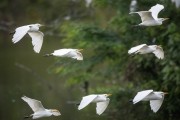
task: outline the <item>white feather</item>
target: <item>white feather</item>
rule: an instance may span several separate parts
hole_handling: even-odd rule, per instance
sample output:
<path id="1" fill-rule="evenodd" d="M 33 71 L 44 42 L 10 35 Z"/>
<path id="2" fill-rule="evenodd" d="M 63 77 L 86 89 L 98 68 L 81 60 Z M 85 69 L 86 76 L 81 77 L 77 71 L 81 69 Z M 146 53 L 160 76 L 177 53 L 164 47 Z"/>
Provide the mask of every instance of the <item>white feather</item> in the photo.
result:
<path id="1" fill-rule="evenodd" d="M 24 101 L 28 103 L 28 104 L 34 112 L 43 111 L 45 111 L 45 109 L 42 104 L 41 101 L 40 101 L 26 97 L 27 96 L 22 96 L 24 97 L 21 97 Z"/>
<path id="2" fill-rule="evenodd" d="M 135 13 L 139 14 L 141 18 L 141 20 L 142 22 L 138 25 L 142 26 L 140 25 L 145 26 L 152 26 L 161 25 L 163 21 L 169 19 L 167 18 L 158 18 L 158 15 L 161 10 L 165 8 L 163 7 L 165 6 L 158 4 L 152 7 L 151 8 L 149 11 L 144 11 L 134 12 L 130 12 L 130 14 Z"/>
<path id="3" fill-rule="evenodd" d="M 81 101 L 80 105 L 78 106 L 78 110 L 80 110 L 87 106 L 89 104 L 96 98 L 97 98 L 97 95 L 90 95 L 83 97 L 83 99 Z"/>
<path id="4" fill-rule="evenodd" d="M 128 52 L 130 54 L 137 52 L 139 50 L 144 47 L 148 47 L 147 46 L 146 44 L 142 44 L 131 48 Z"/>
<path id="5" fill-rule="evenodd" d="M 40 101 L 33 99 L 32 99 L 28 97 L 25 96 L 21 97 L 22 99 L 23 100 L 29 105 L 34 112 L 34 113 L 29 116 L 33 118 L 31 119 L 38 119 L 39 118 L 53 116 L 51 115 L 57 116 L 61 115 L 59 111 L 55 109 L 45 109 L 42 104 L 41 101 Z"/>
<path id="6" fill-rule="evenodd" d="M 52 54 L 52 55 L 62 57 L 68 57 L 79 60 L 83 60 L 83 56 L 82 55 L 79 51 L 78 49 L 58 49 L 60 50 L 55 50 Z"/>
<path id="7" fill-rule="evenodd" d="M 141 21 L 143 22 L 147 21 L 151 21 L 152 20 L 153 22 L 154 18 L 152 16 L 151 12 L 149 11 L 141 11 L 137 12 L 132 12 L 128 14 L 132 14 L 135 13 L 139 14 L 140 18 L 141 16 Z"/>
<path id="8" fill-rule="evenodd" d="M 30 29 L 30 27 L 28 26 L 24 26 L 16 28 L 15 33 L 16 34 L 14 34 L 12 39 L 13 43 L 16 43 L 21 40 Z"/>
<path id="9" fill-rule="evenodd" d="M 107 100 L 103 102 L 97 102 L 96 107 L 96 113 L 99 115 L 101 115 L 106 109 L 109 103 L 110 99 L 108 97 Z"/>
<path id="10" fill-rule="evenodd" d="M 160 108 L 163 102 L 164 98 L 164 97 L 160 100 L 150 100 L 150 104 L 151 110 L 154 110 L 152 111 L 156 113 Z"/>
<path id="11" fill-rule="evenodd" d="M 163 47 L 157 46 L 155 51 L 153 52 L 157 58 L 162 59 L 164 59 L 164 52 L 162 48 Z"/>
<path id="12" fill-rule="evenodd" d="M 39 27 L 44 26 L 40 24 L 29 24 L 31 25 L 27 25 L 25 26 L 19 27 L 15 30 L 15 34 L 14 34 L 12 39 L 13 43 L 16 43 L 22 39 L 26 33 L 28 33 L 32 39 L 32 43 L 34 47 L 35 48 L 33 48 L 36 53 L 39 53 L 41 49 L 43 41 L 43 37 L 44 35 L 43 33 L 39 31 Z"/>
<path id="13" fill-rule="evenodd" d="M 158 15 L 161 10 L 164 9 L 164 6 L 159 4 L 154 5 L 156 6 L 152 6 L 150 10 L 148 11 L 152 12 L 152 15 L 155 20 L 159 19 L 158 18 Z"/>
<path id="14" fill-rule="evenodd" d="M 146 97 L 151 93 L 154 91 L 152 90 L 147 90 L 139 92 L 138 92 L 136 96 L 135 96 L 133 100 L 133 104 L 135 104 L 142 100 Z"/>
<path id="15" fill-rule="evenodd" d="M 162 47 L 155 45 L 151 45 L 147 46 L 146 44 L 141 44 L 143 45 L 139 45 L 131 48 L 128 52 L 128 54 L 137 53 L 141 54 L 154 53 L 155 56 L 159 59 L 163 59 L 164 57 L 164 52 L 162 48 Z"/>
<path id="16" fill-rule="evenodd" d="M 44 34 L 42 32 L 38 31 L 33 31 L 35 32 L 28 32 L 28 33 L 32 39 L 32 44 L 34 47 L 34 51 L 37 53 L 39 53 L 41 49 L 43 42 L 43 38 Z"/>

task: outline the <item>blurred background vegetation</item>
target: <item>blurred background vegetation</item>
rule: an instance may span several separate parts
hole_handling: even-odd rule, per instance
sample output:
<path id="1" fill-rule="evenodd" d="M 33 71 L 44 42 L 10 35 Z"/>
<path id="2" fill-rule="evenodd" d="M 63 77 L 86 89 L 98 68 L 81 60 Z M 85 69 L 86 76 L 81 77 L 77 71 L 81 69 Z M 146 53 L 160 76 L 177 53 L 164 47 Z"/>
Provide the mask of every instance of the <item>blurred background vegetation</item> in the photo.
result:
<path id="1" fill-rule="evenodd" d="M 63 115 L 59 117 L 45 118 L 42 119 L 82 120 L 89 119 L 138 120 L 156 120 L 180 120 L 180 104 L 180 47 L 179 48 L 180 40 L 180 9 L 178 0 L 137 0 L 94 0 L 88 5 L 85 0 L 0 0 L 0 58 L 1 62 L 0 67 L 0 105 L 0 120 L 18 120 L 23 118 L 23 116 L 32 113 L 31 109 L 19 98 L 24 95 L 32 98 L 40 100 L 46 108 L 58 108 Z M 40 54 L 36 54 L 32 49 L 31 38 L 27 36 L 15 45 L 11 42 L 12 36 L 8 33 L 14 31 L 15 27 L 35 23 L 39 23 L 47 25 L 40 30 L 45 33 L 44 42 Z M 152 6 L 158 3 L 163 4 L 166 8 L 158 14 L 161 17 L 169 17 L 170 19 L 160 26 L 152 27 L 133 27 L 131 26 L 137 24 L 141 21 L 138 15 L 129 15 L 130 11 L 148 10 Z M 95 110 L 95 105 L 91 105 L 79 112 L 75 103 L 81 100 L 81 96 L 95 93 L 112 93 L 111 101 L 106 111 L 100 116 L 96 115 Z M 137 92 L 146 89 L 152 89 L 156 91 L 165 91 L 170 94 L 166 96 L 161 108 L 156 114 L 151 111 L 148 102 L 142 102 L 134 105 L 128 101 L 136 95 Z M 157 59 L 153 54 L 131 56 L 126 52 L 132 47 L 143 43 L 151 45 L 152 44 L 162 45 L 165 53 L 165 59 L 161 60 Z M 53 50 L 62 48 L 79 48 L 83 50 L 84 61 L 78 61 L 67 58 L 57 58 L 53 57 L 47 58 L 42 57 L 44 54 L 53 52 Z"/>

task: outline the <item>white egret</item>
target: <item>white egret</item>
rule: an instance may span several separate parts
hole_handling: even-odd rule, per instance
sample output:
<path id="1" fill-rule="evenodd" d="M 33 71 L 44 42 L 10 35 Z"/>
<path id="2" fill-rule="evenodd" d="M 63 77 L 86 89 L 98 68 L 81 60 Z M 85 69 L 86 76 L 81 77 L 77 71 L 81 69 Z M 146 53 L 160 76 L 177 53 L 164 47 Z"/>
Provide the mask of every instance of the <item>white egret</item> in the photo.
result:
<path id="1" fill-rule="evenodd" d="M 27 102 L 27 103 L 31 108 L 34 112 L 34 113 L 29 116 L 25 117 L 26 118 L 38 119 L 39 118 L 53 116 L 51 115 L 57 116 L 61 115 L 59 111 L 55 109 L 45 109 L 41 103 L 41 101 L 40 101 L 26 97 L 27 96 L 22 96 L 24 97 L 20 97 L 26 102 Z"/>
<path id="2" fill-rule="evenodd" d="M 86 4 L 85 5 L 87 8 L 91 5 L 92 1 L 93 0 L 85 0 Z"/>
<path id="3" fill-rule="evenodd" d="M 12 42 L 15 43 L 19 42 L 26 34 L 27 33 L 29 34 L 32 39 L 32 45 L 35 47 L 33 48 L 36 53 L 39 53 L 41 49 L 43 42 L 43 38 L 44 34 L 40 31 L 39 32 L 39 27 L 44 26 L 40 24 L 29 24 L 31 25 L 27 25 L 19 27 L 15 29 L 15 34 L 13 35 Z"/>
<path id="4" fill-rule="evenodd" d="M 131 0 L 130 7 L 130 12 L 132 12 L 136 11 L 137 7 L 137 0 Z"/>
<path id="5" fill-rule="evenodd" d="M 164 9 L 164 6 L 159 4 L 154 5 L 156 6 L 150 7 L 152 8 L 148 11 L 131 12 L 128 14 L 131 14 L 136 13 L 140 15 L 142 23 L 141 23 L 138 25 L 136 26 L 153 26 L 162 25 L 162 22 L 170 18 L 158 18 L 158 15 L 161 10 Z"/>
<path id="6" fill-rule="evenodd" d="M 133 104 L 135 104 L 139 102 L 140 101 L 150 101 L 150 106 L 152 111 L 156 113 L 160 108 L 163 102 L 164 98 L 165 95 L 169 93 L 163 92 L 159 92 L 151 90 L 143 90 L 145 91 L 138 92 L 136 96 L 135 96 L 133 100 Z"/>
<path id="7" fill-rule="evenodd" d="M 64 57 L 68 57 L 79 60 L 83 60 L 83 57 L 81 53 L 79 52 L 83 49 L 58 49 L 60 50 L 55 50 L 54 52 L 50 54 L 46 54 L 45 56 L 53 56 Z"/>
<path id="8" fill-rule="evenodd" d="M 96 112 L 99 116 L 100 115 L 104 112 L 108 105 L 110 100 L 108 97 L 109 96 L 112 94 L 93 94 L 91 95 L 90 95 L 83 97 L 81 101 L 79 107 L 78 105 L 78 110 L 80 110 L 87 106 L 89 104 L 93 102 L 94 103 L 96 103 Z"/>
<path id="9" fill-rule="evenodd" d="M 131 48 L 128 52 L 130 54 L 134 53 L 137 54 L 137 53 L 141 54 L 154 53 L 157 58 L 162 59 L 164 58 L 164 52 L 161 46 L 155 45 L 149 45 L 149 46 L 145 44 L 142 44 Z"/>

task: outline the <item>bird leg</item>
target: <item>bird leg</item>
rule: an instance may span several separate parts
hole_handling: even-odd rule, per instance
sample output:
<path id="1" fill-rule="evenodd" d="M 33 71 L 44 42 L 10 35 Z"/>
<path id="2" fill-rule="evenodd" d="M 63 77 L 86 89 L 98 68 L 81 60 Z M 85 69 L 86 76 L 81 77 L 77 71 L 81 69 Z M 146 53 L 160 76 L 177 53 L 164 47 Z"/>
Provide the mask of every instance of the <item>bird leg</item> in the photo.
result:
<path id="1" fill-rule="evenodd" d="M 10 35 L 15 33 L 15 31 L 13 31 L 9 33 Z"/>
<path id="2" fill-rule="evenodd" d="M 129 102 L 133 102 L 133 99 L 130 99 Z"/>
<path id="3" fill-rule="evenodd" d="M 44 54 L 46 55 L 42 55 L 45 57 L 53 56 L 53 54 Z"/>

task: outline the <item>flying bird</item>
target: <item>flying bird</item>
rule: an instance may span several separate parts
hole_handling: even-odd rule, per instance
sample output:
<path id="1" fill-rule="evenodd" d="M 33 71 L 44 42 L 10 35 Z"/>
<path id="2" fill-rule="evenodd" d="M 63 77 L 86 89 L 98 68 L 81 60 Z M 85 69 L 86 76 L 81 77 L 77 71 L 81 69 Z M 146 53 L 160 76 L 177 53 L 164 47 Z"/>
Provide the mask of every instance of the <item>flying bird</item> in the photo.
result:
<path id="1" fill-rule="evenodd" d="M 169 93 L 156 91 L 150 90 L 145 90 L 143 91 L 138 92 L 136 96 L 135 96 L 133 100 L 133 104 L 135 104 L 139 102 L 140 101 L 150 101 L 150 106 L 152 111 L 156 113 L 160 108 L 163 102 L 164 98 L 165 95 Z"/>
<path id="2" fill-rule="evenodd" d="M 131 48 L 128 52 L 129 54 L 133 54 L 133 53 L 137 54 L 137 53 L 141 54 L 154 53 L 155 56 L 159 59 L 163 59 L 164 57 L 164 52 L 161 46 L 155 45 L 149 45 L 149 46 L 145 44 L 142 44 Z"/>
<path id="3" fill-rule="evenodd" d="M 15 34 L 13 36 L 12 41 L 14 44 L 18 42 L 28 33 L 32 39 L 32 45 L 35 47 L 33 48 L 36 53 L 39 53 L 41 49 L 43 42 L 43 38 L 44 34 L 40 31 L 39 32 L 39 27 L 43 26 L 43 25 L 36 23 L 38 24 L 32 24 L 19 27 L 15 29 Z"/>
<path id="4" fill-rule="evenodd" d="M 44 55 L 45 56 L 53 56 L 64 57 L 68 57 L 78 60 L 83 60 L 83 57 L 80 51 L 82 51 L 82 49 L 58 49 L 60 50 L 55 50 L 53 53 Z"/>
<path id="5" fill-rule="evenodd" d="M 53 116 L 51 115 L 57 116 L 61 115 L 59 111 L 55 109 L 45 109 L 42 104 L 41 101 L 40 101 L 33 99 L 32 99 L 28 97 L 25 96 L 21 97 L 22 99 L 23 100 L 30 106 L 34 113 L 29 116 L 24 117 L 27 118 L 37 119 L 39 118 Z"/>
<path id="6" fill-rule="evenodd" d="M 136 13 L 140 15 L 142 23 L 141 23 L 137 25 L 134 26 L 153 26 L 162 25 L 163 21 L 167 20 L 168 19 L 170 18 L 158 18 L 158 15 L 161 10 L 164 9 L 164 6 L 159 4 L 154 5 L 156 6 L 150 7 L 152 8 L 148 11 L 144 11 L 132 12 L 128 13 L 131 14 Z"/>
<path id="7" fill-rule="evenodd" d="M 90 95 L 83 97 L 81 101 L 79 107 L 78 105 L 78 110 L 81 110 L 82 109 L 91 103 L 96 103 L 96 112 L 99 116 L 100 115 L 104 112 L 108 105 L 110 100 L 108 97 L 109 96 L 111 96 L 111 94 L 93 94 L 91 95 Z"/>

